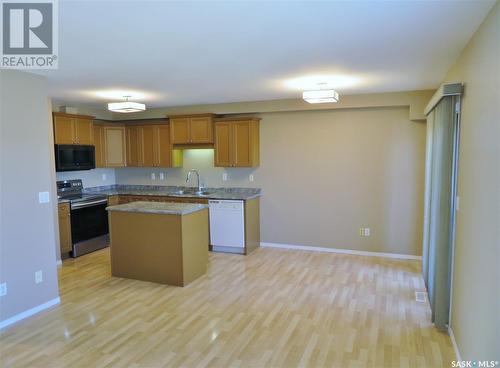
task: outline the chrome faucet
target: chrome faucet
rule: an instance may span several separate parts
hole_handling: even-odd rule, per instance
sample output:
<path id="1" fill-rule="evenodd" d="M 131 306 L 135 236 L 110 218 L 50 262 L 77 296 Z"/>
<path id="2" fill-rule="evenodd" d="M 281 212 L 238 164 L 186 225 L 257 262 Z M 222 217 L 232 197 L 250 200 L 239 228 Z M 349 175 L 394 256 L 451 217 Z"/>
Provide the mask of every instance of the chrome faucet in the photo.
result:
<path id="1" fill-rule="evenodd" d="M 192 173 L 196 173 L 197 177 L 197 184 L 198 192 L 201 192 L 202 190 L 200 179 L 200 176 L 198 171 L 194 169 L 192 169 L 188 171 L 186 179 L 186 183 L 188 183 L 190 179 Z"/>

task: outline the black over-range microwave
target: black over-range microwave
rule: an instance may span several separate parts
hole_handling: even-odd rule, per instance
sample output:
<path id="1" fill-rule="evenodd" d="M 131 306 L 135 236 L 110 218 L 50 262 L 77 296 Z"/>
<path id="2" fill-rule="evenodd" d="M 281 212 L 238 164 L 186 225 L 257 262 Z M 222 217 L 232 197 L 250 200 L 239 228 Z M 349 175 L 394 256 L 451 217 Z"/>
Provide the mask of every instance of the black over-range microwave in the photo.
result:
<path id="1" fill-rule="evenodd" d="M 65 171 L 86 170 L 95 169 L 95 147 L 90 145 L 55 145 L 55 149 L 56 171 Z"/>

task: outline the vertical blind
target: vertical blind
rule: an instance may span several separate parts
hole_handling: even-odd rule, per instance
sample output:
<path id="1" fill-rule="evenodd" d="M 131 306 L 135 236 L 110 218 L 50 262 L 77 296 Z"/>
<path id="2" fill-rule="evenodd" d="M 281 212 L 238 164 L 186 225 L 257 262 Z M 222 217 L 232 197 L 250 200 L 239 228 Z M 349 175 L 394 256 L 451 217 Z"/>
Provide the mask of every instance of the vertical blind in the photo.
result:
<path id="1" fill-rule="evenodd" d="M 424 281 L 426 285 L 432 312 L 432 320 L 437 328 L 446 329 L 449 322 L 449 317 L 453 260 L 453 249 L 455 220 L 457 161 L 458 157 L 459 109 L 460 95 L 442 96 L 427 114 L 426 174 L 425 185 L 424 223 L 422 269 Z"/>

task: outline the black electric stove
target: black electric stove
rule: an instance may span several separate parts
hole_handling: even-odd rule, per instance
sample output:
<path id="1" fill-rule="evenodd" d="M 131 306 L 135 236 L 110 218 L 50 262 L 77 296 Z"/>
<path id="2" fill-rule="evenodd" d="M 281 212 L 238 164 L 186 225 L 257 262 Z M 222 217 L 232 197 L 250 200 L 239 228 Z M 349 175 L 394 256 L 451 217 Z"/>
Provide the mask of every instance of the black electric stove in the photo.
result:
<path id="1" fill-rule="evenodd" d="M 71 219 L 72 249 L 71 256 L 76 257 L 108 246 L 107 241 L 102 241 L 102 237 L 108 233 L 108 217 L 105 209 L 107 206 L 107 195 L 92 194 L 84 193 L 81 179 L 57 181 L 57 189 L 58 199 L 70 201 Z"/>

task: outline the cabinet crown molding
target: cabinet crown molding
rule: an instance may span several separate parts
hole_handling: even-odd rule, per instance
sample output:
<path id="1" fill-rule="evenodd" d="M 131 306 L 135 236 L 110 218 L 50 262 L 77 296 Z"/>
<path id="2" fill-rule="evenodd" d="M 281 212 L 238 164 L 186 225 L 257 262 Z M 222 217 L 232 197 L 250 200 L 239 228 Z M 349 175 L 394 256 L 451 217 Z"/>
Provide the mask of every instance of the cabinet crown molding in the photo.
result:
<path id="1" fill-rule="evenodd" d="M 68 117 L 73 118 L 88 119 L 92 120 L 96 117 L 93 116 L 87 115 L 74 114 L 70 114 L 61 112 L 52 112 L 53 116 Z"/>

